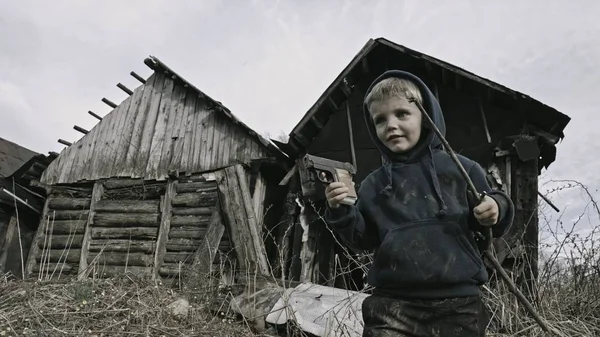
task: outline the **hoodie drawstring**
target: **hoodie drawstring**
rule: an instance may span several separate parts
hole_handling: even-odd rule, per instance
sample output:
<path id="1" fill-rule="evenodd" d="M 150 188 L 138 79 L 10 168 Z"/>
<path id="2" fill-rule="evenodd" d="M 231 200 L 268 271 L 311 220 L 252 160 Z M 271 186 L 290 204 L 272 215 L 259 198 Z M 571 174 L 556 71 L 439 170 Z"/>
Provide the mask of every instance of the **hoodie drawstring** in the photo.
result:
<path id="1" fill-rule="evenodd" d="M 447 213 L 447 207 L 444 201 L 439 184 L 439 180 L 437 176 L 437 172 L 435 166 L 433 158 L 433 153 L 431 147 L 428 147 L 428 158 L 430 162 L 429 168 L 430 178 L 433 185 L 438 202 L 440 207 L 438 213 L 435 215 L 438 217 L 444 217 Z"/>
<path id="2" fill-rule="evenodd" d="M 425 169 L 428 173 L 429 182 L 433 185 L 435 196 L 439 205 L 439 209 L 437 213 L 436 212 L 436 217 L 441 218 L 447 215 L 447 206 L 444 201 L 438 179 L 435 164 L 433 158 L 433 153 L 431 147 L 427 147 L 428 155 L 427 154 L 428 163 L 425 163 L 425 160 L 421 161 Z M 392 171 L 393 167 L 392 163 L 389 162 L 385 164 L 384 168 L 388 182 L 384 189 L 380 193 L 388 197 L 392 196 L 394 191 L 393 184 L 393 176 Z"/>

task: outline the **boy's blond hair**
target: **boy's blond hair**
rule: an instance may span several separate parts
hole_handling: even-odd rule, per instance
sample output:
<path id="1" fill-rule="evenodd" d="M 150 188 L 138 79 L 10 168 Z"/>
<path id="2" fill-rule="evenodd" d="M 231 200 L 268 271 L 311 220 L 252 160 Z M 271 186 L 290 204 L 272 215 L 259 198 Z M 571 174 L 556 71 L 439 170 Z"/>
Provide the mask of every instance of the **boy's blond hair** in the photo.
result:
<path id="1" fill-rule="evenodd" d="M 413 82 L 406 79 L 394 77 L 390 77 L 378 82 L 372 89 L 365 99 L 365 103 L 370 109 L 370 106 L 373 102 L 388 99 L 395 96 L 406 97 L 415 97 L 419 103 L 423 104 L 423 101 L 421 93 L 417 85 Z"/>

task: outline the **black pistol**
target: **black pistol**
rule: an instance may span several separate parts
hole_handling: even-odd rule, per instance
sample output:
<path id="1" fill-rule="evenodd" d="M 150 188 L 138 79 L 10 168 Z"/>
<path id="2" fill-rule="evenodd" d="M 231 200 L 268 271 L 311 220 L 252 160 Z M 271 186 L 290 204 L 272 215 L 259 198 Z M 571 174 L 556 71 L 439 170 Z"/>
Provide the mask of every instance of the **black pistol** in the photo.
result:
<path id="1" fill-rule="evenodd" d="M 354 186 L 353 177 L 356 173 L 356 169 L 352 164 L 345 162 L 341 162 L 308 154 L 303 157 L 302 162 L 304 168 L 324 184 L 327 185 L 332 182 L 343 182 L 349 190 L 348 196 L 341 201 L 340 203 L 348 205 L 352 205 L 356 202 L 357 196 Z"/>

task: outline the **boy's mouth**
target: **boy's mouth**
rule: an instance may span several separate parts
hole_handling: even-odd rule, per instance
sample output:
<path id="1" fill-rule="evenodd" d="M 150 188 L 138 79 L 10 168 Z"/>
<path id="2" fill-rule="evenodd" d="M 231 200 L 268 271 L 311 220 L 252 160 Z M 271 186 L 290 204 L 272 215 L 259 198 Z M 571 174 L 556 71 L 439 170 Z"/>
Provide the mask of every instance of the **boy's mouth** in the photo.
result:
<path id="1" fill-rule="evenodd" d="M 391 135 L 387 137 L 387 141 L 390 141 L 401 138 L 403 136 L 397 135 Z"/>

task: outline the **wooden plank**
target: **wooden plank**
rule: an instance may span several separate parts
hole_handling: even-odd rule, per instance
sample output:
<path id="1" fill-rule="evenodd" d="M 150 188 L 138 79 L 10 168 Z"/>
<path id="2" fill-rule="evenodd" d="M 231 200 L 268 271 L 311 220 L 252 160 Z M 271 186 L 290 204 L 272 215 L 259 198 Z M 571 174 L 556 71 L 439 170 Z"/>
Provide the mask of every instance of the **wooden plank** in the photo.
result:
<path id="1" fill-rule="evenodd" d="M 63 263 L 65 262 L 69 264 L 75 264 L 79 263 L 81 251 L 80 249 L 51 249 L 47 255 L 47 261 L 54 263 Z M 37 264 L 41 262 L 42 258 L 45 258 L 46 256 L 39 255 L 35 257 Z"/>
<path id="2" fill-rule="evenodd" d="M 79 151 L 78 150 L 82 145 L 77 143 L 67 148 L 66 152 L 64 156 L 66 157 L 65 165 L 61 169 L 61 173 L 60 171 L 58 182 L 65 182 L 70 180 L 70 176 L 71 170 L 76 159 L 76 156 Z"/>
<path id="3" fill-rule="evenodd" d="M 94 142 L 89 159 L 81 173 L 82 177 L 92 177 L 97 169 L 98 165 L 101 165 L 102 159 L 102 153 L 104 149 L 104 144 L 106 132 L 111 121 L 111 117 L 109 113 L 108 115 L 94 127 L 94 131 L 95 135 Z"/>
<path id="4" fill-rule="evenodd" d="M 95 210 L 95 204 L 101 199 L 103 192 L 104 188 L 101 182 L 96 182 L 93 188 L 92 195 L 89 212 L 89 215 L 86 226 L 85 233 L 82 240 L 82 246 L 81 252 L 78 271 L 78 279 L 81 280 L 85 278 L 88 265 L 87 262 L 87 258 L 90 242 L 92 238 L 92 228 Z"/>
<path id="5" fill-rule="evenodd" d="M 49 203 L 48 208 L 55 210 L 75 210 L 88 209 L 90 204 L 91 199 L 85 198 L 63 198 L 59 197 L 57 198 L 49 198 Z"/>
<path id="6" fill-rule="evenodd" d="M 131 97 L 127 110 L 122 112 L 124 116 L 123 124 L 121 129 L 118 143 L 116 147 L 116 151 L 115 158 L 110 176 L 121 176 L 127 157 L 127 152 L 130 146 L 130 144 L 134 135 L 134 128 L 138 110 L 141 102 L 144 90 L 144 85 L 135 88 L 133 94 Z"/>
<path id="7" fill-rule="evenodd" d="M 66 234 L 85 234 L 85 225 L 87 221 L 87 216 L 82 220 L 70 220 L 54 221 L 51 227 L 45 228 L 45 233 L 49 233 L 61 235 Z"/>
<path id="8" fill-rule="evenodd" d="M 219 162 L 218 158 L 219 154 L 219 149 L 221 145 L 222 141 L 226 136 L 224 132 L 225 120 L 224 116 L 218 111 L 213 112 L 214 120 L 214 124 L 213 128 L 214 132 L 213 138 L 213 142 L 211 150 L 211 157 L 209 167 L 210 169 L 214 169 L 219 168 Z"/>
<path id="9" fill-rule="evenodd" d="M 164 257 L 164 261 L 163 266 L 171 264 L 184 263 L 191 263 L 193 260 L 193 256 L 194 254 L 190 252 L 167 252 Z"/>
<path id="10" fill-rule="evenodd" d="M 88 257 L 88 264 L 97 264 L 100 268 L 105 265 L 114 266 L 137 266 L 152 267 L 154 260 L 154 255 L 137 252 L 131 252 L 127 253 L 119 252 L 110 252 L 104 251 L 102 252 L 91 252 Z"/>
<path id="11" fill-rule="evenodd" d="M 51 196 L 52 188 L 51 186 L 47 192 L 48 196 L 45 202 L 36 234 L 32 241 L 29 252 L 27 260 L 26 268 L 25 277 L 31 276 L 33 269 L 36 264 L 36 258 L 40 252 L 39 244 L 44 236 L 48 223 L 48 214 L 49 204 L 53 198 Z"/>
<path id="12" fill-rule="evenodd" d="M 99 213 L 103 212 L 112 213 L 156 213 L 160 212 L 160 200 L 100 200 L 96 206 L 96 211 Z"/>
<path id="13" fill-rule="evenodd" d="M 166 108 L 167 120 L 166 129 L 165 127 L 166 132 L 161 151 L 160 162 L 156 170 L 161 175 L 168 175 L 170 163 L 174 153 L 175 145 L 177 144 L 177 140 L 179 136 L 179 129 L 181 125 L 181 120 L 184 113 L 180 110 L 180 104 L 182 97 L 185 99 L 185 90 L 182 86 L 176 84 L 173 88 L 172 95 L 170 99 L 170 105 Z"/>
<path id="14" fill-rule="evenodd" d="M 203 129 L 206 134 L 206 139 L 207 139 L 203 154 L 201 158 L 199 158 L 197 169 L 198 171 L 202 171 L 209 170 L 213 167 L 211 165 L 212 155 L 214 148 L 214 142 L 216 118 L 215 116 L 218 112 L 213 110 L 209 112 L 208 116 L 203 119 L 207 122 L 203 123 L 205 126 Z"/>
<path id="15" fill-rule="evenodd" d="M 208 271 L 212 263 L 215 259 L 215 256 L 224 233 L 225 229 L 220 212 L 220 210 L 215 210 L 210 220 L 210 223 L 204 236 L 201 244 L 194 256 L 194 263 L 192 268 L 192 272 L 197 271 Z"/>
<path id="16" fill-rule="evenodd" d="M 160 167 L 163 147 L 165 143 L 170 141 L 170 138 L 167 138 L 171 131 L 167 129 L 170 108 L 172 104 L 173 89 L 174 81 L 170 78 L 166 77 L 161 97 L 157 111 L 157 115 L 155 119 L 155 124 L 153 134 L 150 142 L 150 146 L 148 154 L 147 164 L 143 176 L 147 179 L 154 179 L 161 180 L 165 177 L 158 172 L 158 168 Z"/>
<path id="17" fill-rule="evenodd" d="M 215 192 L 217 191 L 217 187 L 215 181 L 202 181 L 200 182 L 178 183 L 177 188 L 177 193 L 187 193 Z"/>
<path id="18" fill-rule="evenodd" d="M 180 173 L 185 172 L 189 174 L 192 173 L 191 169 L 193 166 L 193 155 L 190 154 L 193 153 L 193 149 L 194 133 L 197 128 L 196 124 L 194 122 L 196 117 L 195 110 L 195 95 L 188 93 L 186 97 L 185 107 L 184 111 L 186 112 L 187 118 L 185 126 L 185 133 L 181 158 Z"/>
<path id="19" fill-rule="evenodd" d="M 152 240 L 144 241 L 140 241 L 138 240 L 134 241 L 126 239 L 97 239 L 90 242 L 89 251 L 92 252 L 104 251 L 107 252 L 135 252 L 154 253 L 156 249 L 156 242 Z"/>
<path id="20" fill-rule="evenodd" d="M 93 223 L 95 227 L 159 227 L 160 220 L 161 218 L 159 213 L 104 213 L 95 212 L 94 217 L 94 221 Z"/>
<path id="21" fill-rule="evenodd" d="M 254 192 L 252 196 L 252 203 L 256 218 L 256 222 L 259 230 L 263 227 L 264 215 L 264 201 L 266 194 L 266 184 L 259 170 L 257 174 Z"/>
<path id="22" fill-rule="evenodd" d="M 196 240 L 184 238 L 170 238 L 166 244 L 166 250 L 169 252 L 180 252 L 184 251 L 188 252 L 192 252 L 196 251 L 199 246 L 200 246 L 201 242 L 200 240 Z"/>
<path id="23" fill-rule="evenodd" d="M 122 172 L 122 176 L 134 176 L 135 171 L 135 166 L 140 150 L 143 134 L 144 136 L 144 125 L 146 124 L 146 120 L 148 116 L 148 110 L 155 91 L 154 87 L 158 79 L 159 80 L 157 74 L 152 74 L 143 86 L 143 92 L 139 103 L 137 106 L 131 105 L 130 110 L 135 109 L 135 112 L 131 111 L 135 117 L 134 124 L 132 128 L 132 135 L 125 156 L 125 160 L 122 162 L 120 171 Z"/>
<path id="24" fill-rule="evenodd" d="M 209 134 L 209 126 L 210 110 L 207 104 L 206 98 L 202 97 L 198 99 L 199 103 L 196 114 L 197 113 L 199 117 L 199 123 L 197 124 L 201 134 L 197 138 L 197 146 L 199 150 L 196 157 L 195 162 L 198 168 L 203 168 L 204 158 L 206 157 L 206 153 L 210 151 L 207 146 L 208 142 Z"/>
<path id="25" fill-rule="evenodd" d="M 182 208 L 174 207 L 172 210 L 173 216 L 199 215 L 210 216 L 216 207 L 217 206 L 212 206 L 214 207 L 202 207 Z"/>
<path id="26" fill-rule="evenodd" d="M 175 194 L 177 181 L 170 180 L 167 185 L 167 188 L 164 197 L 161 198 L 161 219 L 158 236 L 156 249 L 154 257 L 153 277 L 158 277 L 159 275 L 160 268 L 163 262 L 164 256 L 166 252 L 166 243 L 170 230 L 172 202 L 171 201 Z"/>
<path id="27" fill-rule="evenodd" d="M 73 174 L 79 177 L 85 177 L 87 172 L 89 172 L 91 163 L 92 163 L 95 153 L 96 145 L 100 128 L 102 121 L 98 122 L 83 139 L 81 152 L 81 159 L 77 163 L 77 167 Z"/>
<path id="28" fill-rule="evenodd" d="M 37 248 L 48 249 L 58 249 L 71 248 L 69 249 L 77 248 L 81 248 L 83 240 L 85 234 L 83 235 L 66 235 L 53 235 L 49 237 L 47 243 L 42 240 L 38 241 Z"/>
<path id="29" fill-rule="evenodd" d="M 152 272 L 152 268 L 148 267 L 136 266 L 123 266 L 101 265 L 97 265 L 90 271 L 94 277 L 113 277 L 118 276 L 120 277 L 128 273 L 135 275 L 139 277 L 149 276 Z"/>
<path id="30" fill-rule="evenodd" d="M 110 123 L 104 141 L 102 153 L 102 160 L 103 164 L 96 172 L 98 176 L 92 176 L 90 180 L 96 180 L 99 178 L 104 178 L 111 177 L 113 174 L 114 166 L 117 154 L 119 150 L 117 146 L 121 143 L 120 141 L 123 136 L 123 125 L 132 100 L 132 96 L 128 96 L 125 100 L 118 105 L 109 115 Z"/>
<path id="31" fill-rule="evenodd" d="M 150 156 L 152 141 L 155 137 L 155 129 L 159 112 L 160 104 L 163 94 L 166 76 L 161 73 L 154 73 L 157 77 L 155 83 L 152 87 L 152 95 L 150 99 L 150 104 L 147 111 L 147 117 L 143 127 L 142 136 L 137 157 L 134 166 L 134 173 L 136 177 L 141 177 L 145 176 L 148 161 Z"/>
<path id="32" fill-rule="evenodd" d="M 177 102 L 178 125 L 175 126 L 178 131 L 177 138 L 174 142 L 173 149 L 173 153 L 167 170 L 175 170 L 180 171 L 184 147 L 186 131 L 188 124 L 186 124 L 188 117 L 188 112 L 186 109 L 186 101 L 189 95 L 188 90 L 184 89 L 183 88 L 182 93 Z"/>
<path id="33" fill-rule="evenodd" d="M 8 227 L 4 237 L 4 241 L 0 247 L 1 248 L 0 257 L 0 266 L 4 271 L 12 243 L 14 239 L 18 239 L 18 230 L 17 228 L 19 224 L 16 217 L 12 216 L 9 221 Z M 25 271 L 25 263 L 27 262 L 22 260 L 21 273 L 24 277 Z M 22 257 L 23 260 L 26 258 Z"/>
<path id="34" fill-rule="evenodd" d="M 91 239 L 131 239 L 133 240 L 156 239 L 158 235 L 158 228 L 148 227 L 130 227 L 120 228 L 116 227 L 108 228 L 93 227 L 91 230 Z"/>
<path id="35" fill-rule="evenodd" d="M 91 180 L 98 180 L 101 176 L 103 171 L 107 165 L 112 165 L 112 161 L 110 161 L 109 157 L 115 150 L 111 146 L 111 139 L 114 134 L 114 126 L 120 115 L 121 106 L 118 106 L 103 118 L 103 126 L 100 130 L 98 146 L 95 151 L 95 157 L 90 175 L 86 176 Z"/>
<path id="36" fill-rule="evenodd" d="M 214 206 L 217 201 L 217 193 L 205 192 L 200 192 L 196 194 L 189 193 L 174 196 L 172 201 L 172 205 L 176 207 L 207 207 Z"/>
<path id="37" fill-rule="evenodd" d="M 257 222 L 254 209 L 252 203 L 250 192 L 247 183 L 244 168 L 240 165 L 235 165 L 234 168 L 238 179 L 239 191 L 242 197 L 244 210 L 247 216 L 247 224 L 250 230 L 251 238 L 253 241 L 259 269 L 264 275 L 270 275 L 269 270 L 268 261 L 263 241 L 262 232 L 262 224 Z"/>
<path id="38" fill-rule="evenodd" d="M 50 221 L 55 220 L 85 220 L 88 218 L 89 212 L 88 210 L 53 210 L 51 214 L 50 215 Z"/>
<path id="39" fill-rule="evenodd" d="M 200 239 L 201 239 L 205 236 L 207 228 L 205 227 L 192 226 L 190 227 L 174 227 L 170 229 L 169 234 L 169 239 L 174 238 Z"/>
<path id="40" fill-rule="evenodd" d="M 228 229 L 229 237 L 234 247 L 237 259 L 245 270 L 252 271 L 256 260 L 253 245 L 248 228 L 242 222 L 246 216 L 239 211 L 243 209 L 243 205 L 237 193 L 235 179 L 235 171 L 232 179 L 227 177 L 231 175 L 231 170 L 223 169 L 215 172 L 217 179 L 217 185 L 219 189 L 219 198 L 224 217 L 225 223 Z"/>
<path id="41" fill-rule="evenodd" d="M 204 215 L 173 215 L 171 222 L 171 226 L 174 227 L 190 226 L 193 227 L 206 227 L 210 222 L 210 216 Z"/>

